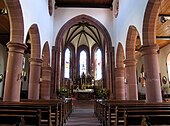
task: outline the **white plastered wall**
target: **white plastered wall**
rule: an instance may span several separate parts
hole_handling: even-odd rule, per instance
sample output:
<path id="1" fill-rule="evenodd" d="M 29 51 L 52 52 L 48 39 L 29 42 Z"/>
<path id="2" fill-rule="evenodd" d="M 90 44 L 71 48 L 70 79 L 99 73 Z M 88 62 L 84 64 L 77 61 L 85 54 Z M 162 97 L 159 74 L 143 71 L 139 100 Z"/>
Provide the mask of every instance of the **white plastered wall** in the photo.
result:
<path id="1" fill-rule="evenodd" d="M 99 21 L 107 30 L 109 32 L 112 42 L 113 42 L 113 16 L 112 12 L 113 13 L 111 9 L 106 9 L 94 8 L 96 9 L 92 8 L 57 8 L 56 10 L 55 8 L 54 23 L 54 35 L 53 39 L 54 38 L 53 42 L 55 42 L 57 35 L 62 26 L 69 20 L 77 16 L 84 14 L 92 17 Z M 55 45 L 55 43 L 52 44 Z M 113 43 L 111 44 L 113 45 Z"/>
<path id="2" fill-rule="evenodd" d="M 41 52 L 45 42 L 47 41 L 49 42 L 50 50 L 51 50 L 51 44 L 53 40 L 52 38 L 53 36 L 53 15 L 51 16 L 49 15 L 48 8 L 48 0 L 20 0 L 22 10 L 23 14 L 24 22 L 24 36 L 25 40 L 28 33 L 28 31 L 32 24 L 37 24 L 40 36 L 41 48 Z M 50 52 L 50 57 L 51 55 L 51 51 Z M 24 42 L 25 44 L 25 41 Z M 42 55 L 42 52 L 41 53 Z"/>
<path id="3" fill-rule="evenodd" d="M 138 32 L 141 39 L 141 43 L 143 43 L 142 40 L 142 34 L 143 20 L 146 7 L 148 0 L 119 0 L 119 12 L 117 18 L 114 17 L 113 22 L 113 34 L 115 51 L 116 53 L 117 51 L 118 42 L 121 42 L 124 48 L 124 52 L 125 50 L 127 34 L 130 24 L 131 25 L 135 26 Z M 114 9 L 114 5 L 115 3 L 113 1 L 113 11 Z"/>
<path id="4" fill-rule="evenodd" d="M 168 78 L 167 62 L 167 57 L 170 52 L 170 44 L 160 49 L 158 57 L 159 59 L 159 63 L 160 67 L 159 65 L 160 69 L 161 76 L 161 80 L 162 88 L 164 86 L 168 86 L 169 88 L 169 84 L 170 78 Z M 162 82 L 162 78 L 164 75 L 167 79 L 167 80 L 166 84 L 163 84 Z M 170 93 L 170 90 L 168 90 L 168 93 Z"/>
<path id="5" fill-rule="evenodd" d="M 0 44 L 0 58 L 1 56 L 0 61 L 0 74 L 4 75 L 2 76 L 5 77 L 6 66 L 7 62 L 7 50 L 5 46 L 4 48 L 4 46 Z M 0 82 L 0 99 L 2 96 L 3 90 L 4 80 L 6 79 L 2 78 L 4 79 Z"/>

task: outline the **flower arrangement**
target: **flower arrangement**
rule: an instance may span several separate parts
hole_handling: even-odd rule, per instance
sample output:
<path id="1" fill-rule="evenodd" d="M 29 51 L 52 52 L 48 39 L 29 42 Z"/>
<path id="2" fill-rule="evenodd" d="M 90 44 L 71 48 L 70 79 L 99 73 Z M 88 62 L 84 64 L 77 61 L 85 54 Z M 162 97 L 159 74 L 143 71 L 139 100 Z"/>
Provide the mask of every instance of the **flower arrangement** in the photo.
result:
<path id="1" fill-rule="evenodd" d="M 101 88 L 97 90 L 97 94 L 98 98 L 106 99 L 108 95 L 109 92 L 108 89 L 104 88 Z"/>
<path id="2" fill-rule="evenodd" d="M 61 87 L 59 91 L 59 95 L 62 97 L 68 97 L 69 95 L 69 90 L 65 87 Z"/>

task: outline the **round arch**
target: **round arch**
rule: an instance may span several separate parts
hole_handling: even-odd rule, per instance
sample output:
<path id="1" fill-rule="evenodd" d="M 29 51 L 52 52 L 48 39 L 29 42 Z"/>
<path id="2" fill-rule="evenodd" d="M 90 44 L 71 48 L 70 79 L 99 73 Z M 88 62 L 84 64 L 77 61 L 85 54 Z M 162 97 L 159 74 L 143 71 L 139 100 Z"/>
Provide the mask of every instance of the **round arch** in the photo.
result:
<path id="1" fill-rule="evenodd" d="M 51 93 L 50 95 L 51 87 L 51 74 L 50 59 L 50 52 L 49 43 L 46 41 L 43 47 L 42 56 L 42 71 L 41 76 L 42 74 L 41 79 L 42 77 L 42 82 L 40 86 L 40 98 L 43 99 L 50 99 L 50 97 Z"/>
<path id="2" fill-rule="evenodd" d="M 161 1 L 162 0 L 149 0 L 145 11 L 143 25 L 143 45 L 151 45 L 155 44 L 156 40 L 156 26 L 159 12 Z"/>
<path id="3" fill-rule="evenodd" d="M 136 68 L 136 64 L 135 51 L 136 47 L 137 37 L 139 35 L 137 30 L 136 27 L 131 25 L 132 26 L 129 26 L 126 42 L 126 59 L 124 63 L 125 63 L 125 76 L 126 82 L 125 82 L 127 86 L 127 90 L 125 91 L 127 91 L 126 96 L 128 100 L 138 100 L 138 90 L 137 85 Z"/>
<path id="4" fill-rule="evenodd" d="M 144 16 L 143 27 L 143 45 L 140 50 L 142 53 L 143 58 L 144 56 L 144 63 L 145 75 L 147 76 L 145 81 L 146 85 L 146 101 L 149 102 L 162 102 L 162 98 L 160 81 L 159 68 L 158 54 L 157 52 L 159 47 L 158 46 L 156 43 L 156 26 L 161 3 L 162 0 L 148 0 Z M 154 63 L 154 67 L 153 69 L 153 65 Z M 152 92 L 149 91 L 152 90 Z"/>
<path id="5" fill-rule="evenodd" d="M 40 79 L 39 81 L 41 71 L 42 59 L 40 58 L 41 48 L 40 41 L 40 37 L 39 30 L 37 24 L 32 24 L 30 28 L 29 29 L 29 33 L 31 44 L 31 52 L 30 63 L 29 84 L 28 95 L 28 99 L 39 99 L 39 92 L 40 92 L 39 90 L 40 86 L 39 88 Z M 36 75 L 36 79 L 35 77 Z"/>
<path id="6" fill-rule="evenodd" d="M 20 99 L 20 95 L 21 79 L 20 79 L 22 68 L 22 62 L 24 51 L 27 47 L 23 42 L 24 42 L 24 29 L 23 16 L 21 6 L 19 0 L 14 0 L 10 1 L 8 0 L 4 0 L 5 6 L 7 7 L 10 25 L 10 40 L 7 44 L 8 50 L 9 48 L 8 54 L 8 58 L 6 70 L 5 86 L 4 89 L 3 101 L 19 101 Z M 17 67 L 12 67 L 15 65 L 17 65 Z M 13 74 L 14 73 L 16 74 Z"/>
<path id="7" fill-rule="evenodd" d="M 4 2 L 7 8 L 9 17 L 10 25 L 10 41 L 12 42 L 23 43 L 24 39 L 24 24 L 22 11 L 21 6 L 19 0 L 14 0 L 10 1 L 8 0 L 4 0 Z"/>
<path id="8" fill-rule="evenodd" d="M 124 67 L 124 50 L 122 45 L 119 41 L 116 54 L 116 67 L 117 65 L 115 79 L 116 98 L 117 99 L 125 100 L 125 90 L 124 75 L 125 72 Z"/>
<path id="9" fill-rule="evenodd" d="M 119 68 L 124 68 L 124 56 L 125 58 L 124 54 L 124 50 L 122 45 L 119 41 L 116 54 L 116 67 Z"/>

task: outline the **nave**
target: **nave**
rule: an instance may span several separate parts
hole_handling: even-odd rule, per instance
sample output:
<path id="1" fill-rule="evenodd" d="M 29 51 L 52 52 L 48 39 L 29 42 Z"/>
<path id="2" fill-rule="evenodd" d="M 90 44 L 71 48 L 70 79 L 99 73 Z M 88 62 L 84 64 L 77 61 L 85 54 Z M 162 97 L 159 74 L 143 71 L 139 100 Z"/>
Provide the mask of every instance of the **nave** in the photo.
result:
<path id="1" fill-rule="evenodd" d="M 66 126 L 100 126 L 100 122 L 99 121 L 94 114 L 94 101 L 90 100 L 73 100 L 73 108 L 72 112 L 65 125 Z"/>

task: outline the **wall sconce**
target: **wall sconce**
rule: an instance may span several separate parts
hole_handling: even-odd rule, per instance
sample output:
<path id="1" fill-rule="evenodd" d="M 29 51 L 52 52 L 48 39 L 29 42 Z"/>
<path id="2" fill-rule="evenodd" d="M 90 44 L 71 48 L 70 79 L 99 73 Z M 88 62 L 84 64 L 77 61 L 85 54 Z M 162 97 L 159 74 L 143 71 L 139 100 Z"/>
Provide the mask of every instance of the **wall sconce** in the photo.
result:
<path id="1" fill-rule="evenodd" d="M 0 14 L 7 15 L 8 13 L 7 9 L 6 8 L 2 8 L 1 10 L 0 8 Z"/>
<path id="2" fill-rule="evenodd" d="M 124 83 L 127 84 L 127 79 L 124 79 Z"/>
<path id="3" fill-rule="evenodd" d="M 25 79 L 23 80 L 26 81 L 26 71 L 23 69 L 21 73 L 21 78 Z"/>
<path id="4" fill-rule="evenodd" d="M 146 77 L 144 72 L 141 72 L 140 76 L 140 80 L 142 87 L 146 87 L 145 86 Z"/>
<path id="5" fill-rule="evenodd" d="M 0 82 L 2 82 L 3 78 L 3 74 L 0 74 Z"/>

